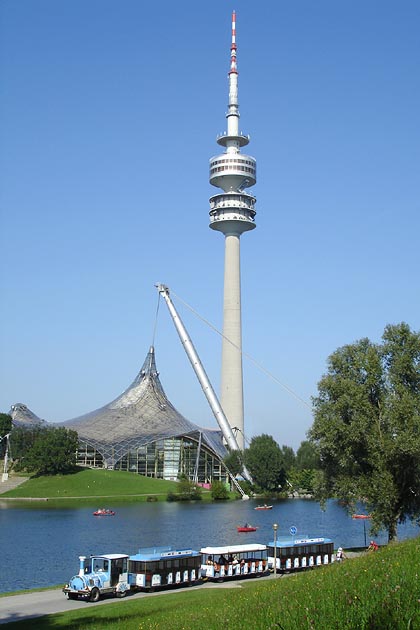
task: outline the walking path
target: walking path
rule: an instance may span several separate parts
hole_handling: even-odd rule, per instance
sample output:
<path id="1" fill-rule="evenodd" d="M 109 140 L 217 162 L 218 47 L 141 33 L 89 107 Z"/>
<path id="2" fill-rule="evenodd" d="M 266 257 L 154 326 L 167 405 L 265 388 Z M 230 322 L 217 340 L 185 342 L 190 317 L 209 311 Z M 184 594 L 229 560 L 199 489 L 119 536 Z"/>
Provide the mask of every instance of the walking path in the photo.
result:
<path id="1" fill-rule="evenodd" d="M 0 481 L 0 494 L 2 494 L 17 487 L 29 479 L 29 477 L 13 476 L 9 475 L 8 479 L 5 481 Z"/>

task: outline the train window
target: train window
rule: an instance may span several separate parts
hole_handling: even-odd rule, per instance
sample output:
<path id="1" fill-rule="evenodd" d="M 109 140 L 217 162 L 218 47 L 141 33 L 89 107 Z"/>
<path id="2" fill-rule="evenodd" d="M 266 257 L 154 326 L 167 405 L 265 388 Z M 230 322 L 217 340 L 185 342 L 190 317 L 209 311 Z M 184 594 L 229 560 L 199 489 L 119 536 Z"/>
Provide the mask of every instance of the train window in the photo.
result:
<path id="1" fill-rule="evenodd" d="M 94 564 L 93 569 L 95 572 L 99 572 L 108 571 L 108 561 L 102 558 L 95 558 L 93 564 Z"/>

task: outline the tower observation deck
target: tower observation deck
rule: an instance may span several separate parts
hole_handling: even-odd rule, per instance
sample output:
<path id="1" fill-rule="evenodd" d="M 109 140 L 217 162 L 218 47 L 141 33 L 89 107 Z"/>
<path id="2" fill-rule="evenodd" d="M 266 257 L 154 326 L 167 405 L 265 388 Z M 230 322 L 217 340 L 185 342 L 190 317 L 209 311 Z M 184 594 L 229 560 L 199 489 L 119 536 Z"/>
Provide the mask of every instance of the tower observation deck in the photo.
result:
<path id="1" fill-rule="evenodd" d="M 210 228 L 223 233 L 225 237 L 224 304 L 221 389 L 220 399 L 223 410 L 241 448 L 244 449 L 244 421 L 243 396 L 240 267 L 240 235 L 255 228 L 255 206 L 256 198 L 245 190 L 256 183 L 256 159 L 239 151 L 248 145 L 250 138 L 239 131 L 238 81 L 236 33 L 236 13 L 232 13 L 232 35 L 230 52 L 229 91 L 228 110 L 226 115 L 227 123 L 227 131 L 217 137 L 217 143 L 225 149 L 224 153 L 210 158 L 209 183 L 223 191 L 210 197 Z"/>

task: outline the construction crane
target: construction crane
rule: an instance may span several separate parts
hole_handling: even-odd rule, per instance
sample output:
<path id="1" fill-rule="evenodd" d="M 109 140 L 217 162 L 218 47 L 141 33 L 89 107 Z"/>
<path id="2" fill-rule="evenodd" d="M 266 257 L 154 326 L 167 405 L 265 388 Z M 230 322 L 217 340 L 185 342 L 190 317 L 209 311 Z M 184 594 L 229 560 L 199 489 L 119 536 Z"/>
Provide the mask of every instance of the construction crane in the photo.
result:
<path id="1" fill-rule="evenodd" d="M 169 289 L 166 285 L 158 284 L 156 286 L 160 295 L 164 298 L 185 351 L 189 359 L 213 413 L 220 428 L 223 436 L 228 446 L 231 450 L 240 451 L 239 446 L 214 390 L 199 357 L 183 323 L 170 297 Z M 245 500 L 250 498 L 244 492 L 233 475 L 229 473 L 235 485 Z M 242 475 L 248 481 L 252 484 L 252 477 L 244 465 Z"/>

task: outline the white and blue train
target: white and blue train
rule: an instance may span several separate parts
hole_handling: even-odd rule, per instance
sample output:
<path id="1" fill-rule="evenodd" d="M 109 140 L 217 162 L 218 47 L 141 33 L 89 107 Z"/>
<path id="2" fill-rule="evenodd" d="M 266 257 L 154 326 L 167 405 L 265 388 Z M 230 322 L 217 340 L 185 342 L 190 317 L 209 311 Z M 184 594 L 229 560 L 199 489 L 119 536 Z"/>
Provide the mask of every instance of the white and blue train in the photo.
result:
<path id="1" fill-rule="evenodd" d="M 276 568 L 276 573 L 301 570 L 329 564 L 334 561 L 333 541 L 327 538 L 307 538 L 293 539 L 289 537 L 271 542 L 266 545 L 258 544 L 249 544 L 213 547 L 204 547 L 199 551 L 188 549 L 174 550 L 170 547 L 142 548 L 136 555 L 118 554 L 107 554 L 79 557 L 80 563 L 79 572 L 64 586 L 63 591 L 69 599 L 83 598 L 94 603 L 107 594 L 122 597 L 131 592 L 195 585 L 205 580 L 222 581 L 229 579 L 242 579 L 267 575 Z"/>

